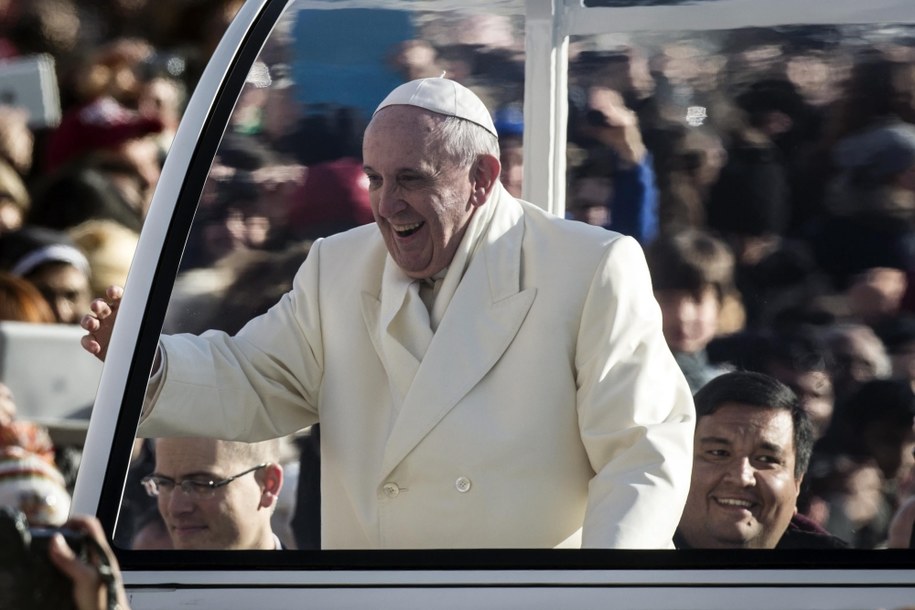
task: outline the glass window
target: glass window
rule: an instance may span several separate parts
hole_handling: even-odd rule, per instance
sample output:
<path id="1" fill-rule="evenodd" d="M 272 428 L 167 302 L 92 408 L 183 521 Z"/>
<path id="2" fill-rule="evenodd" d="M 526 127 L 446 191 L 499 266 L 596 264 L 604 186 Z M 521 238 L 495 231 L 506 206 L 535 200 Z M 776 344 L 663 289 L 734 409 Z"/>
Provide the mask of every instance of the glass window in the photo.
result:
<path id="1" fill-rule="evenodd" d="M 838 143 L 890 115 L 903 122 L 912 121 L 912 27 L 895 23 L 781 26 L 677 31 L 669 27 L 573 35 L 568 42 L 567 123 L 565 216 L 633 235 L 647 250 L 660 236 L 689 227 L 707 230 L 733 253 L 735 266 L 749 273 L 734 279 L 721 303 L 707 355 L 721 367 L 753 368 L 761 354 L 779 354 L 776 332 L 804 324 L 816 326 L 825 346 L 834 341 L 849 307 L 861 302 L 860 315 L 879 316 L 870 306 L 885 285 L 898 286 L 902 279 L 876 277 L 860 264 L 854 235 L 843 180 L 864 179 L 860 148 L 850 144 L 846 158 L 834 156 Z M 281 299 L 316 239 L 372 222 L 361 158 L 362 133 L 376 104 L 397 84 L 416 77 L 445 75 L 472 88 L 492 110 L 502 147 L 503 184 L 520 197 L 523 172 L 541 171 L 524 163 L 523 136 L 548 126 L 525 123 L 525 2 L 499 2 L 292 2 L 275 22 L 256 26 L 270 31 L 263 45 L 243 51 L 227 69 L 225 89 L 217 100 L 178 198 L 144 324 L 157 330 L 140 338 L 136 367 L 151 364 L 158 330 L 170 334 L 218 329 L 233 333 Z M 204 555 L 207 565 L 362 566 L 428 564 L 447 567 L 521 567 L 695 569 L 731 567 L 734 559 L 712 552 L 605 553 L 532 551 L 501 553 L 422 552 L 422 556 L 316 552 L 320 534 L 320 425 L 303 428 L 270 448 L 270 460 L 256 452 L 228 466 L 210 463 L 198 472 L 181 464 L 156 467 L 153 441 L 136 441 L 119 511 L 116 541 L 123 549 L 153 550 L 175 543 L 157 520 L 156 502 L 140 483 L 150 475 L 175 481 L 169 497 L 198 500 L 197 483 L 220 482 L 225 494 L 268 475 L 261 463 L 278 462 L 284 472 L 273 528 L 283 548 L 303 553 Z M 825 527 L 855 548 L 873 550 L 886 541 L 896 492 L 909 486 L 913 436 L 874 430 L 879 447 L 894 446 L 869 462 L 841 452 L 814 453 L 798 508 L 814 527 Z M 832 384 L 783 376 L 821 418 L 821 438 L 851 390 L 840 384 L 828 352 L 823 350 L 821 371 Z M 828 566 L 900 566 L 909 561 L 890 551 L 886 554 L 833 552 L 808 555 Z M 790 554 L 747 554 L 740 567 L 785 568 L 809 556 L 795 550 Z M 156 566 L 174 560 L 173 553 L 124 554 L 125 565 Z M 139 412 L 146 379 L 130 381 L 123 404 Z M 885 63 L 890 67 L 884 83 L 868 68 Z M 455 478 L 457 493 L 474 482 Z M 896 291 L 898 308 L 910 293 Z M 537 204 L 538 192 L 522 195 Z M 620 3 L 588 2 L 605 8 Z M 393 483 L 384 493 L 401 493 Z"/>

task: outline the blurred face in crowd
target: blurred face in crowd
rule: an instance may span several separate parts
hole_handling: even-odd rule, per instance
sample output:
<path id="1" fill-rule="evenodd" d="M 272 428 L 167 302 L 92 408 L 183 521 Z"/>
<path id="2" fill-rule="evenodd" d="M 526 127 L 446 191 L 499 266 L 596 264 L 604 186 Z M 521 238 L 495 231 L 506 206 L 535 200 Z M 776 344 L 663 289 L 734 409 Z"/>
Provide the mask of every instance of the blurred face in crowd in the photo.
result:
<path id="1" fill-rule="evenodd" d="M 156 141 L 150 136 L 130 140 L 122 145 L 119 152 L 135 169 L 142 178 L 146 190 L 142 193 L 141 214 L 145 219 L 155 187 L 160 177 L 162 168 L 160 158 L 160 152 Z"/>
<path id="2" fill-rule="evenodd" d="M 654 293 L 661 308 L 663 323 L 663 333 L 670 349 L 675 352 L 694 353 L 701 351 L 716 334 L 720 305 L 715 288 L 708 286 L 698 294 L 688 290 L 659 290 Z"/>
<path id="3" fill-rule="evenodd" d="M 34 152 L 34 143 L 35 137 L 29 125 L 29 112 L 22 108 L 0 104 L 0 150 L 3 150 L 4 156 L 14 169 L 22 176 L 28 175 L 33 164 Z"/>
<path id="4" fill-rule="evenodd" d="M 437 122 L 431 114 L 415 107 L 395 105 L 383 109 L 373 118 L 366 131 L 363 146 L 364 169 L 369 181 L 369 193 L 372 210 L 391 257 L 408 276 L 416 279 L 431 277 L 450 264 L 476 208 L 485 202 L 501 167 L 497 158 L 482 154 L 471 167 L 465 167 L 450 158 L 433 133 Z"/>
<path id="5" fill-rule="evenodd" d="M 269 464 L 264 468 L 250 472 L 218 488 L 187 493 L 177 485 L 161 486 L 158 497 L 158 506 L 175 549 L 275 549 L 270 520 L 282 482 L 282 472 L 278 465 Z M 173 438 L 157 440 L 155 475 L 179 482 L 186 480 L 201 481 L 219 481 L 243 472 L 257 465 L 240 453 L 230 451 L 224 442 L 210 439 Z"/>
<path id="6" fill-rule="evenodd" d="M 821 438 L 832 419 L 835 402 L 835 394 L 833 384 L 830 376 L 825 370 L 812 370 L 794 371 L 787 367 L 777 364 L 771 364 L 769 373 L 790 387 L 798 396 L 801 408 L 807 412 L 813 427 L 815 438 Z"/>
<path id="7" fill-rule="evenodd" d="M 897 314 L 908 285 L 905 272 L 899 269 L 887 268 L 872 268 L 854 278 L 853 282 L 846 291 L 847 300 L 852 313 L 865 322 L 877 321 L 885 317 Z"/>
<path id="8" fill-rule="evenodd" d="M 48 302 L 56 318 L 58 323 L 78 324 L 84 312 L 88 311 L 92 295 L 88 276 L 76 267 L 68 263 L 60 262 L 43 264 L 28 275 L 27 279 L 36 286 Z"/>
<path id="9" fill-rule="evenodd" d="M 756 407 L 734 403 L 724 403 L 718 410 L 699 419 L 695 434 L 695 448 L 691 486 L 679 529 L 690 546 L 696 548 L 774 548 L 787 528 L 795 510 L 801 479 L 795 475 L 795 449 L 793 424 L 790 412 L 783 409 Z"/>
<path id="10" fill-rule="evenodd" d="M 19 229 L 23 223 L 23 214 L 21 208 L 10 199 L 0 194 L 0 235 L 12 231 Z"/>
<path id="11" fill-rule="evenodd" d="M 885 367 L 889 359 L 879 338 L 867 327 L 862 326 L 848 332 L 832 345 L 833 356 L 840 379 L 834 379 L 834 386 L 840 382 L 852 388 L 876 378 Z M 847 389 L 846 394 L 851 392 Z"/>
<path id="12" fill-rule="evenodd" d="M 502 166 L 502 170 L 500 174 L 500 179 L 503 185 L 510 194 L 515 197 L 521 197 L 523 178 L 523 146 L 521 138 L 517 137 L 508 137 L 500 140 L 500 159 Z"/>
<path id="13" fill-rule="evenodd" d="M 145 82 L 140 92 L 140 96 L 138 100 L 138 111 L 145 116 L 155 116 L 163 122 L 167 131 L 174 131 L 177 127 L 181 117 L 184 94 L 181 89 L 181 84 L 174 79 L 157 77 Z"/>
<path id="14" fill-rule="evenodd" d="M 899 426 L 895 422 L 875 421 L 866 426 L 861 432 L 865 443 L 884 476 L 888 480 L 901 480 L 907 477 L 915 462 L 913 454 L 915 450 L 915 425 Z"/>
<path id="15" fill-rule="evenodd" d="M 584 222 L 598 226 L 604 226 L 610 223 L 611 216 L 608 204 L 613 194 L 613 188 L 611 179 L 606 177 L 590 176 L 576 178 L 571 187 L 569 211 L 572 218 Z"/>

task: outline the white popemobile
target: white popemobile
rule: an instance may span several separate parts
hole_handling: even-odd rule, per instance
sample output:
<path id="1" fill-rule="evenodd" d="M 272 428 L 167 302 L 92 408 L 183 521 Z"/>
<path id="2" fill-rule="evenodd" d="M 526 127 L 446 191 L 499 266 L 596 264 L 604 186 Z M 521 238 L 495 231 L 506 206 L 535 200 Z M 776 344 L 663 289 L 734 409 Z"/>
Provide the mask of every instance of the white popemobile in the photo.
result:
<path id="1" fill-rule="evenodd" d="M 160 332 L 220 319 L 219 301 L 211 297 L 225 286 L 218 271 L 188 267 L 209 214 L 212 193 L 227 176 L 228 132 L 251 128 L 251 115 L 265 135 L 281 133 L 297 120 L 312 127 L 282 141 L 290 160 L 306 142 L 344 143 L 336 129 L 347 120 L 359 124 L 359 113 L 407 75 L 433 70 L 468 80 L 494 102 L 523 99 L 523 193 L 553 214 L 565 214 L 570 104 L 581 76 L 569 69 L 579 52 L 615 59 L 664 46 L 680 61 L 689 50 L 696 79 L 715 60 L 713 42 L 727 35 L 765 36 L 822 31 L 834 41 L 841 36 L 887 42 L 912 40 L 915 6 L 910 0 L 434 0 L 246 0 L 196 86 L 165 163 L 128 280 L 88 428 L 72 512 L 97 515 L 110 535 L 127 522 L 121 500 L 136 492 L 126 484 L 137 425 Z M 200 608 L 283 610 L 291 608 L 475 608 L 622 608 L 634 610 L 898 609 L 915 604 L 915 556 L 903 551 L 784 552 L 638 551 L 488 549 L 484 550 L 323 551 L 317 550 L 213 552 L 142 551 L 116 549 L 133 610 Z M 300 179 L 308 164 L 300 159 L 250 174 L 270 192 L 274 223 L 289 217 L 283 181 Z M 715 118 L 702 97 L 681 86 L 671 94 L 682 106 L 682 125 L 697 129 Z M 748 64 L 779 51 L 760 43 L 757 54 L 740 58 Z M 496 80 L 488 82 L 477 74 L 485 71 Z"/>

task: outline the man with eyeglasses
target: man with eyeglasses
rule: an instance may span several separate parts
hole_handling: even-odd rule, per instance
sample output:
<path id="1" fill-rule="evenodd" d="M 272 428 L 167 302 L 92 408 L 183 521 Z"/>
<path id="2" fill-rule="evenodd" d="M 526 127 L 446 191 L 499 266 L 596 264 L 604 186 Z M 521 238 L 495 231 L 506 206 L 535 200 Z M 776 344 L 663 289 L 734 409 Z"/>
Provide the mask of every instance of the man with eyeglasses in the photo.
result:
<path id="1" fill-rule="evenodd" d="M 283 482 L 283 472 L 278 463 L 278 440 L 255 443 L 246 443 L 197 438 L 169 438 L 156 440 L 155 471 L 142 480 L 148 494 L 156 499 L 174 548 L 187 550 L 278 549 L 282 546 L 271 527 L 271 520 Z"/>

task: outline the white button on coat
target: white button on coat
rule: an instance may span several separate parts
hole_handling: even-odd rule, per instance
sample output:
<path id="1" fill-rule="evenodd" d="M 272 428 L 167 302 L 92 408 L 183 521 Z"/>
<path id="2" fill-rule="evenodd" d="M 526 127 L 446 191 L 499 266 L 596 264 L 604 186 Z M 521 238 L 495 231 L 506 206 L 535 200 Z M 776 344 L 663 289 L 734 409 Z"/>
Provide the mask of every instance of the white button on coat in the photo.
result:
<path id="1" fill-rule="evenodd" d="M 471 482 L 469 478 L 463 476 L 458 478 L 455 482 L 455 487 L 459 493 L 464 493 L 468 492 L 471 488 Z"/>
<path id="2" fill-rule="evenodd" d="M 392 482 L 389 482 L 384 484 L 382 489 L 385 496 L 390 498 L 394 498 L 398 496 L 401 490 L 397 484 Z"/>

